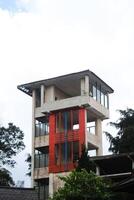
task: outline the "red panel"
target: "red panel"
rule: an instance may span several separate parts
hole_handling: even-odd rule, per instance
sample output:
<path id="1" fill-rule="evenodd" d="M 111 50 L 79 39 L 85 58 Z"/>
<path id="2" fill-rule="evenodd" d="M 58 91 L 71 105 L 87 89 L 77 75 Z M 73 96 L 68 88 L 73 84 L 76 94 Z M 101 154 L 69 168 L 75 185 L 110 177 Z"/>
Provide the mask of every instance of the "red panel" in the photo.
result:
<path id="1" fill-rule="evenodd" d="M 55 148 L 55 114 L 50 114 L 49 121 L 50 130 L 48 131 L 50 132 L 49 137 L 49 172 L 52 172 L 52 169 L 55 163 L 55 152 L 54 154 Z"/>
<path id="2" fill-rule="evenodd" d="M 85 124 L 86 126 L 85 119 L 85 109 L 83 108 L 82 107 L 79 111 L 79 156 L 81 156 L 82 149 L 82 145 L 85 144 Z"/>
<path id="3" fill-rule="evenodd" d="M 56 133 L 56 126 L 55 121 L 56 116 L 55 114 L 51 114 L 49 120 L 50 131 L 49 140 L 49 172 L 55 173 L 59 172 L 63 172 L 65 171 L 65 167 L 63 164 L 57 165 L 55 163 L 55 144 L 57 144 L 64 143 L 65 141 L 64 133 Z M 69 131 L 68 133 L 67 140 L 68 142 L 75 141 L 79 141 L 79 156 L 81 155 L 82 145 L 85 144 L 85 110 L 84 108 L 80 108 L 79 111 L 79 129 L 77 130 Z M 75 167 L 72 159 L 72 163 L 68 163 L 66 169 L 68 171 L 70 171 L 74 169 Z M 71 119 L 72 117 L 72 110 L 71 112 Z M 61 153 L 60 155 L 60 160 L 61 158 Z"/>

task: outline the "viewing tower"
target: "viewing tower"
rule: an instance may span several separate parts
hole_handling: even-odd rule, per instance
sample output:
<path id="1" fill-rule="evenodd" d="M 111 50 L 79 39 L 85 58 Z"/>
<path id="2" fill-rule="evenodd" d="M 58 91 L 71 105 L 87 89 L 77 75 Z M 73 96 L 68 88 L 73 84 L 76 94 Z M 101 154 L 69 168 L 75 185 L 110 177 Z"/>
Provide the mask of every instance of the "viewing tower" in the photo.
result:
<path id="1" fill-rule="evenodd" d="M 52 195 L 55 190 L 61 185 L 61 181 L 59 180 L 57 175 L 66 175 L 69 171 L 73 170 L 78 159 L 80 157 L 83 144 L 88 148 L 89 154 L 102 155 L 102 121 L 109 118 L 109 94 L 113 93 L 113 89 L 107 85 L 107 84 L 91 71 L 87 70 L 79 72 L 48 79 L 25 84 L 18 86 L 18 89 L 32 97 L 32 173 L 33 185 L 37 185 L 39 189 L 39 196 L 40 200 L 44 200 L 48 199 L 48 195 Z"/>

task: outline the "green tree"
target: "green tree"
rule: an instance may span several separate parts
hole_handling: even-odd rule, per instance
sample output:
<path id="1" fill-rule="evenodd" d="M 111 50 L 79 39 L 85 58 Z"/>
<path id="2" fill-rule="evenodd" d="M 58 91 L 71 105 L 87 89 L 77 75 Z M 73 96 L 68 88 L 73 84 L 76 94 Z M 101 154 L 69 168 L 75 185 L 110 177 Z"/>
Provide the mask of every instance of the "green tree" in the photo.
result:
<path id="1" fill-rule="evenodd" d="M 90 160 L 90 158 L 88 154 L 88 150 L 86 149 L 85 145 L 83 145 L 82 152 L 80 159 L 78 160 L 78 164 L 76 168 L 76 171 L 82 171 L 80 170 L 84 169 L 88 172 L 93 171 L 95 172 L 96 170 L 96 166 L 94 162 Z"/>
<path id="2" fill-rule="evenodd" d="M 113 137 L 110 133 L 106 132 L 106 135 L 110 143 L 109 151 L 112 151 L 114 153 L 123 153 L 134 152 L 134 110 L 132 109 L 127 109 L 125 110 L 120 110 L 118 111 L 120 114 L 121 115 L 117 122 L 111 122 L 110 125 L 115 127 L 118 131 L 116 137 Z"/>
<path id="3" fill-rule="evenodd" d="M 24 161 L 28 163 L 28 172 L 26 174 L 27 176 L 31 176 L 31 160 L 32 158 L 30 154 L 28 154 L 26 160 Z"/>
<path id="4" fill-rule="evenodd" d="M 0 186 L 14 186 L 14 182 L 11 176 L 11 174 L 8 170 L 4 168 L 0 168 Z"/>
<path id="5" fill-rule="evenodd" d="M 9 123 L 7 128 L 3 127 L 4 126 L 0 127 L 0 167 L 4 165 L 8 165 L 12 167 L 14 167 L 15 163 L 16 163 L 14 159 L 12 159 L 12 157 L 17 155 L 20 151 L 22 151 L 25 147 L 23 140 L 24 138 L 24 134 L 20 129 L 20 128 L 15 126 L 13 123 Z"/>
<path id="6" fill-rule="evenodd" d="M 64 181 L 64 187 L 58 189 L 58 191 L 54 193 L 53 198 L 49 198 L 52 200 L 109 200 L 112 198 L 112 194 L 110 191 L 110 187 L 108 183 L 104 181 L 101 177 L 95 175 L 95 173 L 91 172 L 89 173 L 85 170 L 78 171 L 74 170 L 68 176 L 64 177 L 60 177 L 61 180 Z"/>
<path id="7" fill-rule="evenodd" d="M 9 123 L 7 128 L 6 128 L 2 126 L 0 128 L 0 185 L 7 186 L 9 186 L 14 185 L 13 178 L 12 180 L 11 173 L 6 169 L 2 167 L 6 165 L 7 165 L 11 167 L 14 167 L 16 162 L 13 158 L 15 156 L 21 151 L 25 148 L 24 142 L 23 141 L 24 137 L 24 133 L 20 130 L 20 128 L 16 126 L 12 123 Z"/>

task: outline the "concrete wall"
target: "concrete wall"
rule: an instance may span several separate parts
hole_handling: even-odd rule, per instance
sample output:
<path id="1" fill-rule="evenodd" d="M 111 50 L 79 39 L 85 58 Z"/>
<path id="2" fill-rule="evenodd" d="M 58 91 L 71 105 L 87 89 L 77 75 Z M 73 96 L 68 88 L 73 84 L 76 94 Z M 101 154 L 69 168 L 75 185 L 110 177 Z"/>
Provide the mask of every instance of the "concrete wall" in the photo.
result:
<path id="1" fill-rule="evenodd" d="M 62 99 L 69 98 L 69 96 L 57 88 L 55 86 L 54 94 L 57 99 L 58 100 Z"/>
<path id="2" fill-rule="evenodd" d="M 54 90 L 54 86 L 49 86 L 51 87 L 46 87 L 45 90 L 45 103 L 52 102 L 54 101 L 55 97 Z"/>
<path id="3" fill-rule="evenodd" d="M 65 176 L 69 175 L 70 172 L 63 172 L 61 173 L 53 173 L 49 174 L 49 195 L 52 196 L 54 192 L 58 190 L 58 188 L 63 187 L 64 186 L 64 182 L 58 178 L 60 177 L 58 176 Z"/>
<path id="4" fill-rule="evenodd" d="M 28 188 L 16 188 L 4 187 L 0 187 L 0 200 L 38 200 L 38 197 L 37 193 L 34 189 Z"/>
<path id="5" fill-rule="evenodd" d="M 44 167 L 42 168 L 38 168 L 34 170 L 34 179 L 48 178 L 49 177 L 48 172 L 48 167 Z"/>
<path id="6" fill-rule="evenodd" d="M 36 148 L 45 146 L 49 146 L 49 135 L 45 135 L 43 136 L 35 137 L 34 144 L 35 149 Z"/>

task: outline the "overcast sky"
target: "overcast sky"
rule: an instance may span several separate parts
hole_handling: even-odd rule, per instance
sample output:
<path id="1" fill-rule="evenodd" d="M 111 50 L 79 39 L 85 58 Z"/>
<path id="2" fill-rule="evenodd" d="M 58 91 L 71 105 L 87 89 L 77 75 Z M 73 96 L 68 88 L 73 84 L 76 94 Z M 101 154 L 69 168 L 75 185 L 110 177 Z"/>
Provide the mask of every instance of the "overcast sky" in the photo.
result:
<path id="1" fill-rule="evenodd" d="M 134 0 L 0 0 L 0 121 L 1 125 L 5 125 L 9 122 L 12 122 L 19 126 L 25 133 L 25 138 L 26 150 L 18 156 L 18 164 L 13 173 L 15 180 L 25 180 L 28 186 L 29 183 L 24 174 L 27 169 L 22 167 L 26 154 L 31 151 L 31 98 L 18 90 L 16 85 L 47 78 L 88 69 L 94 72 L 115 90 L 114 94 L 110 95 L 110 121 L 116 120 L 118 116 L 115 109 L 125 109 L 129 107 L 134 109 L 134 32 Z M 107 145 L 104 145 L 104 153 L 107 154 Z M 104 130 L 108 129 L 105 124 Z"/>

